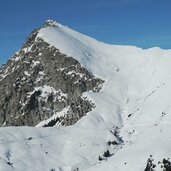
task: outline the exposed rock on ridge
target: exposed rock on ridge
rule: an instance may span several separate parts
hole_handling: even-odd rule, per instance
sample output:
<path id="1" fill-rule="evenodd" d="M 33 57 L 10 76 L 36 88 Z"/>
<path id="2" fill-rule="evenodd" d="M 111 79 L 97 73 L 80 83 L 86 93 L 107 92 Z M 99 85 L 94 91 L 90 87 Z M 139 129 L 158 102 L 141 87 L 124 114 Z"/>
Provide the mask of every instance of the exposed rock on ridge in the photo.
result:
<path id="1" fill-rule="evenodd" d="M 94 108 L 95 104 L 82 95 L 84 92 L 89 91 L 98 92 L 101 88 L 104 81 L 95 77 L 75 59 L 64 54 L 37 36 L 40 29 L 35 29 L 30 35 L 21 49 L 17 52 L 14 55 L 0 70 L 0 126 L 19 125 L 23 125 L 36 126 L 37 124 L 44 126 L 53 126 L 54 124 L 63 125 L 72 125 Z M 44 25 L 44 27 L 56 27 L 52 20 L 48 20 Z M 41 124 L 39 124 L 42 121 L 46 121 Z"/>

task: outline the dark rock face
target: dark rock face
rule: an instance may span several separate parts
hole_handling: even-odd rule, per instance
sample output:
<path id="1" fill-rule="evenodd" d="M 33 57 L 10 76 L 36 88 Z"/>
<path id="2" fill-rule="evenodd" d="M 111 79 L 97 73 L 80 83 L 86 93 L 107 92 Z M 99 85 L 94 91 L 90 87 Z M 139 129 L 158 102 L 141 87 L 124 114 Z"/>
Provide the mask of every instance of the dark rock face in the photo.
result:
<path id="1" fill-rule="evenodd" d="M 84 96 L 83 98 L 83 92 L 92 91 L 96 93 L 100 90 L 104 81 L 95 77 L 75 59 L 67 56 L 54 47 L 45 42 L 41 38 L 36 37 L 40 29 L 37 29 L 32 32 L 23 46 L 19 51 L 15 53 L 13 57 L 8 61 L 6 65 L 2 66 L 0 70 L 0 126 L 6 126 L 13 125 L 17 126 L 25 125 L 34 126 L 43 121 L 48 119 L 56 114 L 55 122 L 48 120 L 54 124 L 49 124 L 49 126 L 53 126 L 55 124 L 67 126 L 68 125 L 72 125 L 94 108 L 96 106 Z M 63 111 L 62 115 L 58 116 L 58 112 Z M 47 22 L 44 26 L 49 26 Z M 45 126 L 48 126 L 47 122 Z"/>

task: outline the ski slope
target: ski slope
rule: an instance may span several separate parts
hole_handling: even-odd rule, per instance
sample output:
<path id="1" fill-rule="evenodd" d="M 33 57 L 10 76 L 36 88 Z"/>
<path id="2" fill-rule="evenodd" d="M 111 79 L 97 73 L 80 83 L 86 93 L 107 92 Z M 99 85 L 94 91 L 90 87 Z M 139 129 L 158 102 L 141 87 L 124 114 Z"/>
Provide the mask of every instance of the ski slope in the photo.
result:
<path id="1" fill-rule="evenodd" d="M 149 49 L 143 49 L 131 46 L 127 46 L 109 45 L 79 33 L 63 25 L 54 22 L 55 27 L 45 27 L 40 30 L 37 37 L 42 39 L 58 49 L 63 53 L 76 59 L 94 75 L 104 80 L 103 89 L 98 93 L 94 93 L 90 92 L 83 95 L 92 100 L 96 106 L 94 110 L 90 112 L 73 126 L 66 127 L 40 128 L 18 127 L 0 128 L 0 170 L 11 171 L 9 170 L 25 171 L 29 170 L 42 171 L 52 170 L 73 171 L 77 169 L 87 171 L 110 171 L 114 170 L 119 171 L 141 171 L 145 169 L 147 159 L 151 153 L 156 162 L 163 159 L 171 156 L 171 147 L 170 149 L 171 138 L 170 132 L 171 126 L 171 66 L 171 50 L 163 50 L 157 47 Z M 112 155 L 99 162 L 98 157 L 102 155 L 108 149 Z M 116 141 L 119 145 L 108 145 L 107 141 Z M 155 171 L 161 171 L 161 167 L 157 166 Z"/>

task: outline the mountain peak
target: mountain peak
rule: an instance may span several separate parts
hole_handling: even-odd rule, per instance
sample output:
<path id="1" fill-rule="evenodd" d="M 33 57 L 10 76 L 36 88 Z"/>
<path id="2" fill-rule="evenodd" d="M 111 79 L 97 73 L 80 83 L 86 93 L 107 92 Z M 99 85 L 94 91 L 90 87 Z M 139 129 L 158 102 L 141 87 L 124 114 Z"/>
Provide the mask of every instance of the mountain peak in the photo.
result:
<path id="1" fill-rule="evenodd" d="M 43 26 L 46 27 L 61 27 L 62 25 L 54 20 L 50 19 L 46 20 Z"/>
<path id="2" fill-rule="evenodd" d="M 144 49 L 137 48 L 130 46 L 118 46 L 105 44 L 62 25 L 53 20 L 47 20 L 43 27 L 34 30 L 29 36 L 24 44 L 18 52 L 14 54 L 7 64 L 0 68 L 0 126 L 20 126 L 55 127 L 50 129 L 40 129 L 24 127 L 18 128 L 4 128 L 0 130 L 0 144 L 4 149 L 0 151 L 1 163 L 0 170 L 22 170 L 53 170 L 72 171 L 76 170 L 93 171 L 115 170 L 120 171 L 130 170 L 133 171 L 154 169 L 157 171 L 163 171 L 165 167 L 164 162 L 170 168 L 171 164 L 169 160 L 163 159 L 163 165 L 161 159 L 170 157 L 170 151 L 171 107 L 170 103 L 171 99 L 171 79 L 170 75 L 171 71 L 171 50 L 163 50 L 158 48 Z M 20 145 L 22 150 L 19 150 L 19 154 L 14 152 Z M 31 166 L 32 161 L 35 161 L 35 165 Z M 65 126 L 71 126 L 66 129 Z"/>

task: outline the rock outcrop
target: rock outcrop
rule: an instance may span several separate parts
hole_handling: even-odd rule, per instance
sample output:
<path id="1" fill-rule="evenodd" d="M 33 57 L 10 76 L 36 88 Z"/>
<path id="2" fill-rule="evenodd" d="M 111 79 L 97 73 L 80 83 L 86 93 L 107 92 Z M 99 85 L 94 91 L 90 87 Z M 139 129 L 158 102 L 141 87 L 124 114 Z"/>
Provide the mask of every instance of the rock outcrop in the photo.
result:
<path id="1" fill-rule="evenodd" d="M 56 124 L 65 126 L 72 125 L 94 108 L 95 104 L 85 97 L 83 93 L 88 91 L 92 91 L 96 93 L 101 89 L 104 81 L 99 78 L 97 78 L 85 68 L 74 58 L 60 52 L 60 50 L 49 44 L 37 36 L 40 29 L 35 29 L 30 35 L 21 49 L 17 52 L 12 57 L 7 63 L 8 64 L 2 66 L 0 70 L 0 126 L 9 126 L 13 125 L 18 126 L 24 125 L 35 126 L 41 122 L 47 120 L 40 126 L 52 126 Z M 43 27 L 56 27 L 51 20 L 48 20 Z"/>

